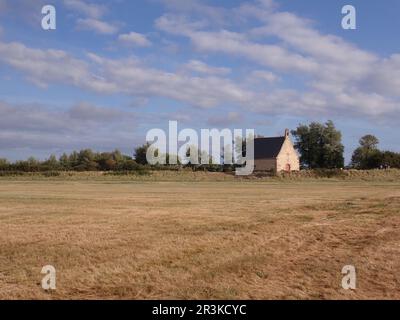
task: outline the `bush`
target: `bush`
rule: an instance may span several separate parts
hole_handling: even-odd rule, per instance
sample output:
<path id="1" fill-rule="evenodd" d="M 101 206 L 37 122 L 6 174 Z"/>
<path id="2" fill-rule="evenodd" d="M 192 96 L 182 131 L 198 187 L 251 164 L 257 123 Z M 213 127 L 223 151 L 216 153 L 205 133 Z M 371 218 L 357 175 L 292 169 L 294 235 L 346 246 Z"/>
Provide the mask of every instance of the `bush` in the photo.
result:
<path id="1" fill-rule="evenodd" d="M 44 171 L 46 172 L 42 172 L 41 174 L 46 177 L 57 177 L 61 175 L 62 174 L 58 171 Z"/>
<path id="2" fill-rule="evenodd" d="M 137 163 L 133 160 L 127 160 L 125 161 L 120 163 L 116 166 L 115 171 L 135 171 L 144 170 L 144 166 L 141 165 Z"/>
<path id="3" fill-rule="evenodd" d="M 22 176 L 26 174 L 25 172 L 21 171 L 15 171 L 9 170 L 11 171 L 0 171 L 0 177 L 6 177 L 11 176 L 9 177 L 16 176 Z"/>
<path id="4" fill-rule="evenodd" d="M 324 178 L 341 177 L 345 176 L 345 174 L 343 170 L 337 169 L 315 169 L 314 172 L 316 177 Z"/>
<path id="5" fill-rule="evenodd" d="M 105 175 L 116 176 L 120 176 L 137 175 L 149 175 L 150 173 L 149 171 L 145 170 L 128 171 L 124 170 L 126 171 L 110 171 L 105 173 Z"/>

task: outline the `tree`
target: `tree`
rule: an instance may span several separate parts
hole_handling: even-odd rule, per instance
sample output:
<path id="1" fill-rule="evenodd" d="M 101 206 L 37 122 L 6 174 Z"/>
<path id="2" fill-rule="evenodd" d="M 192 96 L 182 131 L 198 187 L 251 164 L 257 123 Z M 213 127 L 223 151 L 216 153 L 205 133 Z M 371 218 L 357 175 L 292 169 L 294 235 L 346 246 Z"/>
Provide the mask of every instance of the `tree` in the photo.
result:
<path id="1" fill-rule="evenodd" d="M 336 129 L 333 122 L 329 120 L 324 124 L 313 122 L 309 125 L 299 125 L 298 129 L 291 131 L 295 139 L 295 147 L 299 152 L 301 156 L 300 159 L 302 166 L 312 169 L 319 168 L 325 168 L 329 169 L 336 168 L 342 168 L 344 165 L 344 147 L 341 141 L 342 137 L 341 132 Z"/>
<path id="2" fill-rule="evenodd" d="M 60 156 L 59 161 L 59 163 L 62 169 L 66 170 L 70 169 L 71 165 L 70 164 L 68 155 L 65 153 L 64 153 Z"/>
<path id="3" fill-rule="evenodd" d="M 40 165 L 41 165 L 40 161 L 39 161 L 33 157 L 29 157 L 26 161 L 18 161 L 15 163 L 14 168 L 19 171 L 30 172 L 39 172 L 40 170 Z"/>
<path id="4" fill-rule="evenodd" d="M 368 135 L 363 136 L 359 141 L 360 146 L 367 150 L 374 150 L 378 149 L 379 141 L 380 140 L 376 137 L 372 135 L 368 134 Z"/>
<path id="5" fill-rule="evenodd" d="M 117 149 L 115 150 L 111 153 L 112 157 L 113 160 L 117 163 L 125 161 L 125 157 L 123 155 L 120 150 Z M 127 161 L 129 159 L 128 157 Z"/>
<path id="6" fill-rule="evenodd" d="M 117 161 L 115 161 L 112 153 L 102 153 L 96 155 L 96 161 L 98 165 L 100 170 L 105 171 L 109 171 L 114 170 L 117 164 Z"/>
<path id="7" fill-rule="evenodd" d="M 379 139 L 372 135 L 364 135 L 359 141 L 360 146 L 353 152 L 351 163 L 354 168 L 366 170 L 367 169 L 379 168 L 383 163 L 383 153 L 378 149 Z"/>
<path id="8" fill-rule="evenodd" d="M 116 170 L 121 171 L 138 171 L 143 170 L 142 166 L 136 163 L 134 160 L 130 159 L 131 160 L 124 160 L 123 162 L 119 162 L 117 167 Z"/>
<path id="9" fill-rule="evenodd" d="M 68 162 L 70 167 L 73 168 L 74 168 L 79 165 L 78 154 L 78 152 L 77 151 L 73 151 L 69 156 Z"/>
<path id="10" fill-rule="evenodd" d="M 48 170 L 58 170 L 59 168 L 59 163 L 55 155 L 52 155 L 43 163 L 42 164 L 43 169 Z"/>
<path id="11" fill-rule="evenodd" d="M 84 149 L 86 150 L 81 150 L 77 155 L 77 164 L 74 168 L 79 171 L 95 171 L 98 169 L 98 165 L 95 161 L 95 155 L 91 149 Z"/>
<path id="12" fill-rule="evenodd" d="M 144 165 L 148 164 L 147 159 L 147 150 L 149 149 L 150 145 L 151 144 L 147 143 L 143 145 L 136 148 L 135 151 L 134 155 L 136 163 L 143 165 Z"/>
<path id="13" fill-rule="evenodd" d="M 391 168 L 400 168 L 400 153 L 396 153 L 391 151 L 386 151 L 382 153 L 382 164 Z"/>
<path id="14" fill-rule="evenodd" d="M 10 164 L 7 159 L 1 158 L 0 159 L 0 171 L 9 169 L 10 165 Z"/>

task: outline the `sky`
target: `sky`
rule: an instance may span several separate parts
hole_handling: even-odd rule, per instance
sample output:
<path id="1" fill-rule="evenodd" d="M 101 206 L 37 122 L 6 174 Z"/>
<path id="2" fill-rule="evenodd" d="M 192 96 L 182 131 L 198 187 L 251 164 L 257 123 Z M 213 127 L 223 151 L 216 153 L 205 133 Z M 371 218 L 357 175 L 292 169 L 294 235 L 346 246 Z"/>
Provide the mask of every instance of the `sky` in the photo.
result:
<path id="1" fill-rule="evenodd" d="M 197 130 L 210 128 L 255 129 L 257 135 L 282 136 L 286 128 L 294 129 L 300 124 L 332 120 L 342 133 L 347 163 L 360 137 L 366 134 L 375 134 L 380 140 L 380 149 L 399 151 L 400 99 L 400 2 L 396 0 L 377 1 L 369 0 L 326 1 L 314 0 L 222 0 L 218 1 L 182 0 L 114 0 L 106 1 L 72 0 L 0 0 L 0 157 L 16 160 L 33 156 L 42 159 L 74 150 L 88 148 L 98 151 L 110 151 L 117 148 L 132 156 L 135 147 L 145 142 L 147 131 L 154 128 L 166 129 L 169 121 L 178 120 L 179 129 L 192 128 Z M 357 30 L 342 29 L 342 6 L 352 4 L 357 11 Z M 42 30 L 42 6 L 49 4 L 56 8 L 56 30 Z"/>

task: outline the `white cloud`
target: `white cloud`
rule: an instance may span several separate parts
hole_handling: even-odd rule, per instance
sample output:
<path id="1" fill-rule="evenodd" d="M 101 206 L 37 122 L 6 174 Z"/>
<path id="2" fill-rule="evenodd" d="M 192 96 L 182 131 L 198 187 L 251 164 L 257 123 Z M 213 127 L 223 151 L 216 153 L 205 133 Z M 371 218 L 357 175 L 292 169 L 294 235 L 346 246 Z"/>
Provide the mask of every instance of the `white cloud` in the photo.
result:
<path id="1" fill-rule="evenodd" d="M 102 17 L 107 11 L 107 9 L 104 5 L 100 5 L 91 3 L 86 3 L 85 1 L 79 0 L 64 0 L 63 2 L 65 7 L 72 10 L 76 11 L 78 13 L 83 14 L 83 15 L 94 19 L 98 19 Z"/>
<path id="2" fill-rule="evenodd" d="M 112 60 L 99 57 L 95 55 L 91 55 L 92 59 L 100 66 L 103 71 L 103 75 L 110 84 L 114 84 L 118 91 L 128 94 L 135 95 L 143 95 L 160 97 L 164 97 L 188 103 L 192 105 L 204 107 L 211 107 L 216 106 L 224 102 L 239 103 L 243 103 L 251 98 L 253 93 L 245 90 L 230 80 L 214 76 L 202 77 L 194 77 L 183 74 L 166 72 L 161 70 L 144 66 L 141 62 L 136 59 Z"/>
<path id="3" fill-rule="evenodd" d="M 392 115 L 394 111 L 400 109 L 400 92 L 398 88 L 400 84 L 400 55 L 395 54 L 388 58 L 381 58 L 376 54 L 363 50 L 339 37 L 318 32 L 315 28 L 313 22 L 291 13 L 278 11 L 274 1 L 261 1 L 248 2 L 232 10 L 228 18 L 240 24 L 240 32 L 221 29 L 220 24 L 212 24 L 213 19 L 204 14 L 202 19 L 188 12 L 177 10 L 165 14 L 156 21 L 156 27 L 164 32 L 189 38 L 196 49 L 207 54 L 213 53 L 230 57 L 241 57 L 248 61 L 274 70 L 274 74 L 262 73 L 256 70 L 250 74 L 271 82 L 282 77 L 280 84 L 283 88 L 279 91 L 266 92 L 262 106 L 254 100 L 251 109 L 270 112 L 274 105 L 282 112 L 289 111 L 293 113 L 301 112 L 310 114 L 315 112 L 331 114 L 350 113 L 367 116 Z M 284 86 L 286 77 L 301 79 L 306 89 L 284 91 Z M 251 27 L 246 26 L 246 22 L 251 22 Z M 253 27 L 257 22 L 259 27 Z M 283 96 L 280 92 L 287 92 Z"/>
<path id="4" fill-rule="evenodd" d="M 145 35 L 139 33 L 133 32 L 131 32 L 127 34 L 123 34 L 119 35 L 118 40 L 123 43 L 129 45 L 137 46 L 142 47 L 147 47 L 151 46 L 152 43 L 147 39 Z"/>
<path id="5" fill-rule="evenodd" d="M 37 154 L 37 150 L 44 150 L 47 157 L 51 152 L 58 153 L 74 149 L 92 148 L 100 150 L 112 150 L 120 148 L 130 153 L 134 143 L 133 134 L 139 116 L 134 113 L 92 105 L 88 103 L 80 103 L 64 110 L 49 106 L 34 104 L 11 104 L 0 100 L 0 149 L 16 150 L 20 157 L 22 152 L 28 156 L 33 153 Z"/>
<path id="6" fill-rule="evenodd" d="M 208 5 L 203 2 L 205 1 L 193 0 L 161 0 L 167 8 L 171 9 L 177 12 L 190 14 L 194 15 L 200 19 L 205 18 L 211 22 L 218 25 L 226 25 L 228 20 L 231 16 L 231 11 L 225 8 L 214 5 Z"/>
<path id="7" fill-rule="evenodd" d="M 19 43 L 0 43 L 0 61 L 9 65 L 23 72 L 27 79 L 42 87 L 57 83 L 61 83 L 104 94 L 122 93 L 130 96 L 151 97 L 163 97 L 186 103 L 192 106 L 209 107 L 215 107 L 227 103 L 244 107 L 245 111 L 275 113 L 286 113 L 294 115 L 319 114 L 339 114 L 343 111 L 347 114 L 357 114 L 361 116 L 384 116 L 398 110 L 398 101 L 375 92 L 362 92 L 357 86 L 350 88 L 339 88 L 335 91 L 319 90 L 315 89 L 303 92 L 284 89 L 275 89 L 269 92 L 249 86 L 245 87 L 229 79 L 214 75 L 207 74 L 203 77 L 170 72 L 148 67 L 136 58 L 122 59 L 106 59 L 94 54 L 88 54 L 89 61 L 74 58 L 65 52 L 58 50 L 51 50 L 31 49 Z M 258 72 L 254 74 L 272 80 L 273 74 Z M 397 59 L 393 58 L 391 64 Z M 188 63 L 193 65 L 193 61 Z"/>
<path id="8" fill-rule="evenodd" d="M 78 18 L 76 21 L 76 26 L 78 30 L 88 30 L 93 31 L 99 34 L 109 35 L 117 33 L 119 28 L 118 28 L 117 24 L 105 21 L 102 17 L 109 11 L 106 6 L 101 4 L 89 3 L 85 1 L 81 0 L 63 0 L 64 6 L 78 14 Z"/>
<path id="9" fill-rule="evenodd" d="M 378 65 L 373 70 L 369 69 L 370 75 L 365 78 L 363 85 L 367 88 L 373 89 L 383 93 L 383 94 L 400 97 L 400 54 L 394 54 L 386 59 L 385 59 Z"/>
<path id="10" fill-rule="evenodd" d="M 194 59 L 179 64 L 176 71 L 166 71 L 161 68 L 151 67 L 134 57 L 127 59 L 106 59 L 99 55 L 89 54 L 87 58 L 77 58 L 64 51 L 54 50 L 32 49 L 20 43 L 5 43 L 0 41 L 0 61 L 17 69 L 30 81 L 39 86 L 45 87 L 54 83 L 60 83 L 104 94 L 121 94 L 142 98 L 161 97 L 175 100 L 192 106 L 213 107 L 223 105 L 242 106 L 245 111 L 299 115 L 324 114 L 328 115 L 353 114 L 366 117 L 390 117 L 399 110 L 400 98 L 400 53 L 384 58 L 360 48 L 336 36 L 319 33 L 311 22 L 290 13 L 277 11 L 273 1 L 260 1 L 244 4 L 229 11 L 236 17 L 231 21 L 216 23 L 210 6 L 203 7 L 197 0 L 194 7 L 178 8 L 181 0 L 176 0 L 170 7 L 177 11 L 165 14 L 156 21 L 157 27 L 165 33 L 187 37 L 205 62 L 213 54 L 228 59 L 240 59 L 238 70 L 242 76 L 239 80 L 235 71 Z M 120 41 L 124 41 L 143 46 L 148 45 L 148 39 L 140 34 L 132 32 L 118 37 Z M 90 28 L 102 33 L 115 33 L 117 29 L 93 18 L 79 21 L 96 21 Z M 226 9 L 215 8 L 218 16 L 229 20 Z M 236 22 L 242 26 L 231 31 L 224 27 Z M 251 83 L 250 78 L 258 79 L 259 83 Z M 301 83 L 294 86 L 292 79 Z M 247 18 L 252 22 L 246 26 Z"/>
<path id="11" fill-rule="evenodd" d="M 230 73 L 232 71 L 228 68 L 222 67 L 216 67 L 210 66 L 203 62 L 198 60 L 190 60 L 187 64 L 183 65 L 184 69 L 192 71 L 199 73 L 211 75 L 226 75 Z"/>
<path id="12" fill-rule="evenodd" d="M 180 15 L 172 14 L 165 14 L 158 18 L 155 22 L 156 27 L 161 30 L 172 34 L 189 36 L 193 32 L 207 26 L 209 24 L 205 21 L 201 20 L 191 21 L 188 17 Z"/>
<path id="13" fill-rule="evenodd" d="M 128 114 L 119 110 L 95 106 L 89 103 L 82 102 L 73 106 L 68 112 L 68 116 L 73 119 L 84 121 L 97 122 L 102 122 L 106 123 L 108 122 L 112 122 L 116 120 L 122 120 Z"/>
<path id="14" fill-rule="evenodd" d="M 77 59 L 60 50 L 46 50 L 29 48 L 19 43 L 0 43 L 0 61 L 9 65 L 24 73 L 27 79 L 42 87 L 57 83 L 67 84 L 104 94 L 121 93 L 131 95 L 165 97 L 203 107 L 212 107 L 227 101 L 233 103 L 244 103 L 252 97 L 253 93 L 242 88 L 230 80 L 213 76 L 203 78 L 167 72 L 146 66 L 136 59 L 132 58 L 119 60 L 106 59 L 93 54 L 87 54 L 92 63 Z"/>
<path id="15" fill-rule="evenodd" d="M 40 21 L 41 23 L 42 16 L 40 13 L 40 9 L 45 5 L 49 3 L 45 0 L 34 0 L 36 1 L 28 0 L 0 0 L 0 17 L 5 16 L 9 19 L 12 19 L 20 24 L 22 23 L 27 24 L 32 28 L 40 28 L 41 26 Z"/>
<path id="16" fill-rule="evenodd" d="M 28 79 L 44 86 L 48 85 L 54 82 L 58 82 L 67 83 L 79 86 L 88 79 L 85 79 L 89 73 L 88 66 L 85 62 L 74 58 L 63 51 L 59 50 L 51 50 L 31 49 L 20 43 L 15 42 L 9 43 L 4 43 L 0 42 L 0 61 L 9 65 L 23 72 Z"/>
<path id="17" fill-rule="evenodd" d="M 272 83 L 277 81 L 280 80 L 279 76 L 271 72 L 267 71 L 256 70 L 251 73 L 251 77 L 254 78 L 261 80 L 268 81 L 266 82 Z"/>
<path id="18" fill-rule="evenodd" d="M 78 19 L 77 22 L 77 28 L 83 30 L 91 30 L 96 32 L 96 33 L 109 35 L 110 34 L 114 34 L 118 32 L 118 28 L 117 26 L 110 23 L 95 19 L 90 18 L 86 18 L 84 19 Z"/>
<path id="19" fill-rule="evenodd" d="M 212 126 L 221 127 L 226 127 L 231 125 L 238 124 L 242 122 L 244 118 L 242 113 L 236 112 L 228 112 L 228 115 L 210 117 L 207 121 L 208 124 Z"/>
<path id="20" fill-rule="evenodd" d="M 223 30 L 214 32 L 210 31 L 198 31 L 203 26 L 201 23 L 189 22 L 184 18 L 179 18 L 169 15 L 165 15 L 156 21 L 156 26 L 162 30 L 170 33 L 183 35 L 189 37 L 194 45 L 197 49 L 208 52 L 221 53 L 244 57 L 268 67 L 273 67 L 278 69 L 287 71 L 292 70 L 296 70 L 302 72 L 315 72 L 318 66 L 314 60 L 303 56 L 299 54 L 290 52 L 286 49 L 280 46 L 271 44 L 260 44 L 249 41 L 245 34 Z"/>

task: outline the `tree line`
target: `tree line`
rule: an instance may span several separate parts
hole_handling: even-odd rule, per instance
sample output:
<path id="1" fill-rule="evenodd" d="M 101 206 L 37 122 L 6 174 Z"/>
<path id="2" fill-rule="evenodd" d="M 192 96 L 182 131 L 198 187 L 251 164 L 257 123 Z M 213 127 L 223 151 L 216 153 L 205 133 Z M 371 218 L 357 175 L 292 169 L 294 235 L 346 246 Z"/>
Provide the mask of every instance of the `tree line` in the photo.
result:
<path id="1" fill-rule="evenodd" d="M 340 131 L 336 129 L 333 121 L 328 121 L 324 124 L 313 122 L 308 125 L 300 125 L 296 130 L 291 131 L 295 141 L 295 147 L 298 151 L 300 155 L 300 160 L 302 168 L 315 169 L 335 169 L 344 168 L 344 147 L 342 143 L 342 135 Z M 372 169 L 395 168 L 400 168 L 400 153 L 389 151 L 383 151 L 378 148 L 379 142 L 378 138 L 372 135 L 368 134 L 359 139 L 359 145 L 353 153 L 349 168 L 364 170 Z"/>
<path id="2" fill-rule="evenodd" d="M 78 151 L 74 151 L 69 154 L 64 153 L 58 159 L 55 155 L 51 155 L 47 160 L 41 161 L 32 157 L 22 161 L 10 162 L 5 159 L 0 159 L 0 171 L 13 171 L 32 172 L 55 171 L 134 171 L 143 169 L 140 165 L 129 156 L 124 155 L 118 150 L 111 152 L 107 152 L 101 153 L 95 152 L 89 149 Z"/>
<path id="3" fill-rule="evenodd" d="M 213 165 L 210 161 L 210 165 L 196 165 L 189 163 L 183 165 L 178 159 L 178 165 L 174 166 L 161 165 L 151 166 L 147 163 L 147 151 L 151 144 L 147 143 L 136 148 L 133 156 L 124 155 L 118 150 L 111 152 L 95 152 L 90 149 L 86 149 L 79 151 L 74 151 L 69 154 L 65 153 L 58 157 L 51 155 L 48 159 L 41 161 L 33 157 L 20 161 L 10 162 L 6 159 L 0 157 L 0 172 L 4 171 L 13 172 L 39 172 L 62 171 L 75 171 L 79 172 L 90 171 L 96 171 L 133 172 L 144 172 L 149 168 L 161 170 L 164 169 L 168 170 L 184 167 L 190 168 L 194 170 L 219 171 L 224 171 L 228 170 L 228 166 L 223 166 Z M 233 170 L 233 166 L 229 166 L 229 170 Z M 187 155 L 189 156 L 189 150 Z M 166 155 L 167 159 L 169 155 Z"/>
<path id="4" fill-rule="evenodd" d="M 47 159 L 43 161 L 31 157 L 26 160 L 13 162 L 0 158 L 0 171 L 36 172 L 53 171 L 142 171 L 149 167 L 146 157 L 149 144 L 147 143 L 136 148 L 133 156 L 124 155 L 119 150 L 101 153 L 86 149 L 68 154 L 64 153 L 59 157 L 52 155 Z M 307 125 L 301 124 L 292 133 L 294 140 L 294 145 L 300 155 L 300 161 L 303 169 L 337 169 L 344 168 L 344 149 L 341 132 L 337 130 L 332 120 L 325 123 L 313 122 Z M 400 153 L 389 151 L 383 151 L 378 148 L 379 144 L 378 138 L 369 134 L 362 137 L 359 142 L 359 147 L 353 152 L 350 167 L 357 169 L 400 168 Z M 215 165 L 211 163 L 207 165 L 192 165 L 190 162 L 184 165 L 180 163 L 173 168 L 189 167 L 195 170 L 220 171 L 233 171 L 236 165 Z M 151 168 L 160 169 L 171 169 L 171 167 L 159 165 Z M 242 156 L 246 154 L 246 144 L 243 143 Z M 190 157 L 189 150 L 187 156 Z"/>

